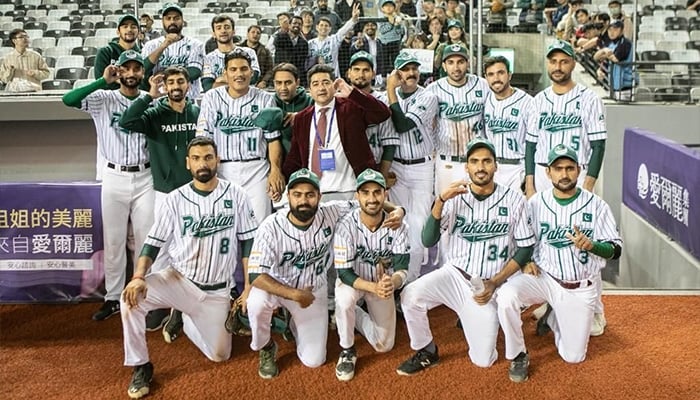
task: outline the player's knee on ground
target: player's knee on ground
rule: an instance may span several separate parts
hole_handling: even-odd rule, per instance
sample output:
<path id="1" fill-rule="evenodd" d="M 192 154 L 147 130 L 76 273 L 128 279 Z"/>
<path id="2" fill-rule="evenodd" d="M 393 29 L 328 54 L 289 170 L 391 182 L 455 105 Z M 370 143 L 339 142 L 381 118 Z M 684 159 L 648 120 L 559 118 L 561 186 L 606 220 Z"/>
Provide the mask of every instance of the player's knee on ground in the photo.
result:
<path id="1" fill-rule="evenodd" d="M 495 349 L 490 352 L 482 351 L 474 351 L 470 349 L 469 354 L 470 359 L 473 364 L 479 367 L 484 368 L 488 368 L 492 366 L 495 362 L 497 358 L 497 353 Z"/>
<path id="2" fill-rule="evenodd" d="M 393 349 L 395 343 L 395 339 L 394 337 L 390 337 L 385 340 L 381 341 L 381 339 L 378 343 L 374 344 L 371 344 L 375 351 L 379 353 L 384 353 L 388 352 Z"/>
<path id="3" fill-rule="evenodd" d="M 310 355 L 305 356 L 307 357 L 303 357 L 299 353 L 298 355 L 303 365 L 310 368 L 316 368 L 321 366 L 325 363 L 326 359 L 326 354 L 324 351 L 322 354 Z"/>
<path id="4" fill-rule="evenodd" d="M 571 352 L 573 351 L 561 350 L 560 348 L 559 353 L 560 355 L 565 362 L 574 364 L 579 363 L 584 361 L 586 357 L 586 353 L 585 352 L 581 353 Z"/>

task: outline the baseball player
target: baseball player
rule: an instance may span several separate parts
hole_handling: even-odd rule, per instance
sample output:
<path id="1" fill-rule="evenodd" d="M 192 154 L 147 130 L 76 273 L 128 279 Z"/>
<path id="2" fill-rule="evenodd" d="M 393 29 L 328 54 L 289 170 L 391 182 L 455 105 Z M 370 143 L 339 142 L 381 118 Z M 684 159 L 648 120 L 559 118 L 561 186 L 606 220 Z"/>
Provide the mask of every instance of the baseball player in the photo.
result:
<path id="1" fill-rule="evenodd" d="M 270 337 L 270 322 L 273 311 L 279 307 L 285 307 L 290 312 L 292 319 L 290 328 L 296 340 L 298 357 L 304 365 L 314 368 L 325 363 L 328 326 L 327 270 L 331 265 L 331 245 L 338 220 L 355 206 L 353 202 L 339 200 L 320 204 L 321 196 L 318 176 L 304 167 L 291 175 L 287 187 L 289 210 L 282 210 L 264 220 L 257 232 L 249 263 L 247 275 L 252 287 L 242 295 L 246 300 L 252 335 L 251 349 L 259 352 L 259 376 L 266 380 L 278 376 L 279 370 L 276 361 L 277 345 Z M 396 228 L 400 223 L 402 211 L 390 213 L 383 224 Z"/>
<path id="2" fill-rule="evenodd" d="M 538 321 L 538 334 L 542 335 L 550 330 L 554 331 L 555 343 L 561 357 L 568 363 L 579 363 L 585 359 L 593 317 L 598 296 L 595 284 L 595 278 L 605 266 L 607 259 L 618 259 L 621 253 L 621 240 L 610 208 L 601 198 L 577 186 L 578 175 L 582 172 L 577 152 L 567 146 L 559 144 L 550 151 L 546 171 L 552 182 L 553 188 L 536 193 L 529 201 L 533 228 L 538 240 L 534 253 L 535 264 L 528 264 L 524 273 L 513 277 L 499 290 L 497 300 L 499 317 L 505 338 L 507 359 L 513 360 L 509 370 L 511 380 L 518 382 L 528 379 L 529 358 L 523 336 L 520 306 L 548 302 L 546 314 Z"/>
<path id="3" fill-rule="evenodd" d="M 328 64 L 335 67 L 335 76 L 341 76 L 338 65 L 338 52 L 341 44 L 346 35 L 353 29 L 354 25 L 358 22 L 360 15 L 359 3 L 353 3 L 352 17 L 335 33 L 330 36 L 331 28 L 331 22 L 329 18 L 324 16 L 320 17 L 316 25 L 318 36 L 308 41 L 310 64 L 307 62 L 307 68 L 317 64 Z"/>
<path id="4" fill-rule="evenodd" d="M 426 90 L 432 93 L 438 98 L 439 116 L 437 120 L 436 139 L 436 151 L 435 192 L 440 193 L 453 182 L 465 179 L 465 158 L 466 146 L 469 141 L 480 134 L 483 127 L 483 116 L 484 104 L 489 90 L 487 82 L 482 78 L 468 73 L 469 65 L 469 55 L 467 49 L 458 43 L 444 47 L 442 59 L 442 64 L 448 75 L 428 85 Z"/>
<path id="5" fill-rule="evenodd" d="M 400 142 L 395 154 L 391 169 L 396 177 L 396 183 L 391 189 L 391 200 L 408 209 L 407 218 L 410 238 L 411 254 L 409 266 L 408 282 L 419 276 L 422 262 L 427 250 L 423 246 L 421 240 L 421 228 L 430 213 L 430 200 L 432 196 L 434 184 L 434 165 L 432 157 L 434 149 L 434 125 L 438 110 L 437 97 L 418 85 L 420 74 L 418 69 L 420 62 L 408 52 L 400 52 L 394 62 L 394 70 L 387 79 L 387 96 L 392 113 L 391 118 L 394 127 L 399 134 Z"/>
<path id="6" fill-rule="evenodd" d="M 336 365 L 336 377 L 342 381 L 348 381 L 354 377 L 357 355 L 354 344 L 356 328 L 377 352 L 387 352 L 393 348 L 395 336 L 396 320 L 396 313 L 393 295 L 395 289 L 400 289 L 406 281 L 409 256 L 408 231 L 404 223 L 397 231 L 381 226 L 386 217 L 386 212 L 381 209 L 386 197 L 387 184 L 382 174 L 368 168 L 358 176 L 356 197 L 360 206 L 342 218 L 338 224 L 334 239 L 334 261 L 338 276 L 335 292 L 335 313 L 338 333 L 342 350 Z M 367 311 L 357 306 L 357 302 L 361 299 L 365 301 Z"/>
<path id="7" fill-rule="evenodd" d="M 191 180 L 191 175 L 186 167 L 187 145 L 194 136 L 200 108 L 186 97 L 189 87 L 189 78 L 187 70 L 180 66 L 172 66 L 165 69 L 162 74 L 149 77 L 150 89 L 148 94 L 134 101 L 124 113 L 119 122 L 122 128 L 145 133 L 147 139 L 147 143 L 151 156 L 151 170 L 155 192 L 155 206 L 156 220 L 167 194 Z M 169 317 L 164 327 L 163 321 L 171 310 L 154 310 L 147 315 L 147 330 L 151 331 L 156 330 L 163 326 L 163 332 L 166 342 L 170 343 L 180 334 L 182 327 L 181 313 L 174 311 Z M 152 270 L 158 271 L 170 265 L 169 254 L 166 250 L 153 265 Z M 160 99 L 163 95 L 161 87 L 168 96 Z M 152 107 L 151 104 L 154 99 L 158 99 Z M 164 245 L 165 249 L 169 249 L 169 245 Z"/>
<path id="8" fill-rule="evenodd" d="M 147 147 L 147 140 L 144 134 L 137 132 L 124 130 L 117 125 L 121 116 L 132 102 L 146 94 L 138 89 L 144 74 L 144 60 L 138 52 L 131 50 L 122 53 L 116 65 L 106 66 L 103 76 L 87 86 L 75 89 L 65 94 L 62 99 L 64 104 L 89 113 L 95 124 L 98 144 L 104 164 L 102 171 L 101 209 L 103 222 L 105 278 L 105 303 L 92 317 L 95 321 L 103 320 L 119 312 L 119 295 L 124 287 L 126 276 L 126 261 L 127 225 L 129 220 L 133 221 L 133 231 L 136 249 L 141 247 L 153 222 L 154 193 L 152 175 L 150 171 L 150 157 Z M 121 87 L 117 90 L 105 90 L 109 85 L 119 80 Z"/>
<path id="9" fill-rule="evenodd" d="M 196 99 L 202 91 L 200 78 L 202 74 L 204 51 L 204 44 L 196 39 L 182 35 L 182 30 L 184 26 L 184 22 L 182 9 L 175 3 L 165 3 L 162 13 L 162 22 L 165 35 L 147 42 L 143 45 L 142 54 L 154 65 L 153 74 L 157 74 L 169 66 L 178 65 L 186 67 L 191 81 L 190 91 L 186 95 L 191 99 Z"/>
<path id="10" fill-rule="evenodd" d="M 274 96 L 251 85 L 252 74 L 251 61 L 247 52 L 240 47 L 226 54 L 225 60 L 228 85 L 210 90 L 203 96 L 197 130 L 197 136 L 210 135 L 220 148 L 221 159 L 220 177 L 236 182 L 244 187 L 250 199 L 257 218 L 261 221 L 272 212 L 270 199 L 278 202 L 284 189 L 284 178 L 281 171 L 282 148 L 279 131 L 266 131 L 255 126 L 253 121 L 258 113 L 263 109 L 275 106 Z"/>
<path id="11" fill-rule="evenodd" d="M 392 187 L 395 182 L 394 174 L 390 170 L 396 149 L 399 144 L 399 136 L 394 128 L 391 118 L 377 125 L 370 125 L 366 131 L 370 147 L 380 171 L 387 180 L 387 188 Z M 373 90 L 371 84 L 375 74 L 374 68 L 375 62 L 374 57 L 366 51 L 359 51 L 351 56 L 349 66 L 347 73 L 347 78 L 352 86 L 369 94 L 388 105 L 388 99 L 385 93 Z"/>
<path id="12" fill-rule="evenodd" d="M 194 180 L 167 195 L 157 221 L 150 230 L 132 277 L 121 297 L 121 305 L 125 355 L 125 366 L 135 366 L 128 392 L 129 398 L 140 398 L 149 393 L 153 370 L 149 357 L 145 333 L 145 316 L 148 311 L 157 308 L 172 307 L 184 313 L 184 331 L 193 343 L 212 361 L 221 362 L 230 358 L 232 341 L 224 326 L 230 307 L 229 290 L 233 284 L 231 278 L 237 261 L 242 257 L 243 265 L 247 265 L 247 260 L 257 225 L 249 201 L 242 188 L 216 176 L 219 160 L 215 143 L 208 137 L 197 137 L 190 142 L 187 151 L 187 166 Z M 171 249 L 171 263 L 168 268 L 146 275 L 157 255 L 171 239 L 175 245 Z"/>
<path id="13" fill-rule="evenodd" d="M 216 41 L 217 48 L 211 52 L 205 55 L 203 63 L 202 82 L 203 92 L 221 86 L 225 86 L 227 82 L 224 72 L 225 66 L 225 55 L 235 49 L 241 49 L 247 53 L 251 61 L 251 67 L 253 71 L 252 83 L 256 82 L 260 75 L 261 71 L 255 50 L 247 47 L 236 46 L 233 39 L 235 32 L 235 24 L 232 17 L 224 15 L 217 15 L 212 20 L 212 34 Z"/>
<path id="14" fill-rule="evenodd" d="M 449 237 L 443 266 L 407 285 L 402 293 L 401 302 L 412 349 L 417 353 L 400 365 L 396 372 L 401 375 L 412 375 L 439 362 L 438 348 L 433 341 L 427 314 L 429 310 L 444 304 L 459 315 L 472 362 L 479 367 L 490 367 L 497 359 L 496 341 L 499 327 L 495 297 L 500 296 L 499 286 L 530 259 L 535 239 L 528 221 L 526 200 L 521 192 L 497 184 L 492 180 L 497 167 L 495 149 L 491 143 L 478 137 L 467 145 L 467 170 L 471 183 L 464 180 L 456 181 L 438 195 L 423 229 L 423 240 L 425 247 L 436 244 L 442 231 Z"/>
<path id="15" fill-rule="evenodd" d="M 525 137 L 527 130 L 527 123 L 532 110 L 532 97 L 527 93 L 510 85 L 512 75 L 509 71 L 510 63 L 505 57 L 499 56 L 485 60 L 484 65 L 485 78 L 491 90 L 486 98 L 484 109 L 484 137 L 492 143 L 496 149 L 498 168 L 494 177 L 495 182 L 501 185 L 510 187 L 514 190 L 521 190 L 525 174 L 524 158 L 525 152 Z"/>
<path id="16" fill-rule="evenodd" d="M 576 151 L 582 172 L 578 177 L 580 187 L 592 192 L 603 161 L 607 136 L 604 107 L 601 99 L 587 87 L 575 83 L 571 78 L 571 74 L 576 64 L 572 46 L 564 41 L 556 41 L 547 49 L 547 70 L 553 84 L 536 95 L 533 102 L 534 111 L 530 117 L 526 139 L 525 165 L 526 171 L 526 194 L 529 198 L 537 191 L 549 189 L 552 185 L 546 174 L 547 158 L 550 150 L 558 144 L 564 144 Z M 599 298 L 596 308 L 591 334 L 595 336 L 603 334 L 606 323 L 603 312 L 603 304 Z M 602 277 L 598 276 L 596 286 L 600 297 L 602 293 Z"/>

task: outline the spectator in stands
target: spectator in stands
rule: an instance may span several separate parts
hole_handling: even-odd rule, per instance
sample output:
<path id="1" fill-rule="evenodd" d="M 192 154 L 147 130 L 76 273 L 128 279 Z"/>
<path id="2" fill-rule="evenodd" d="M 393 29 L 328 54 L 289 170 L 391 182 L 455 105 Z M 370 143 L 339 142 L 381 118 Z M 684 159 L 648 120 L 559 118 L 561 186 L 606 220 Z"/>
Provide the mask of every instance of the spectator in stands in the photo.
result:
<path id="1" fill-rule="evenodd" d="M 439 19 L 443 27 L 443 33 L 446 33 L 446 26 L 448 18 L 446 13 L 446 9 L 444 6 L 440 5 L 441 6 L 436 6 L 433 13 L 434 16 Z"/>
<path id="2" fill-rule="evenodd" d="M 274 65 L 272 56 L 269 51 L 260 41 L 262 29 L 259 25 L 252 25 L 248 27 L 246 40 L 241 43 L 241 46 L 249 48 L 255 51 L 260 69 L 260 77 L 255 85 L 260 89 L 264 89 L 271 85 L 272 71 Z"/>
<path id="3" fill-rule="evenodd" d="M 268 39 L 267 47 L 273 57 L 275 57 L 276 52 L 275 41 L 276 37 L 281 34 L 287 33 L 289 31 L 292 18 L 292 14 L 285 12 L 277 13 L 278 28 Z"/>
<path id="4" fill-rule="evenodd" d="M 314 14 L 314 21 L 317 26 L 322 17 L 324 17 L 330 21 L 331 33 L 335 33 L 342 26 L 345 21 L 341 20 L 337 13 L 336 13 L 328 7 L 328 0 L 317 0 L 317 8 Z"/>
<path id="5" fill-rule="evenodd" d="M 341 29 L 334 34 L 330 34 L 331 28 L 331 23 L 329 19 L 324 16 L 319 21 L 317 25 L 318 37 L 309 41 L 309 58 L 307 61 L 305 70 L 309 70 L 313 66 L 317 64 L 328 64 L 335 66 L 336 76 L 339 74 L 338 61 L 338 52 L 341 44 L 345 36 L 348 32 L 352 31 L 353 27 L 359 18 L 359 7 L 355 6 L 356 11 L 351 19 L 345 23 Z"/>
<path id="6" fill-rule="evenodd" d="M 577 0 L 576 3 L 570 3 L 570 12 L 564 20 L 564 25 L 563 34 L 561 38 L 562 40 L 566 40 L 573 44 L 575 43 L 577 30 L 590 20 L 589 14 L 587 9 L 583 8 L 583 3 L 578 3 L 582 0 Z"/>
<path id="7" fill-rule="evenodd" d="M 349 30 L 345 35 L 339 47 L 337 60 L 338 64 L 338 71 L 345 71 L 349 68 L 350 58 L 353 53 L 352 47 L 357 38 L 362 34 L 361 32 L 355 33 L 354 30 Z"/>
<path id="8" fill-rule="evenodd" d="M 312 11 L 308 9 L 306 9 L 301 12 L 302 22 L 301 35 L 307 42 L 313 38 L 317 37 L 317 32 L 315 28 L 316 24 L 314 22 L 314 15 Z M 301 79 L 306 81 L 306 78 Z"/>
<path id="9" fill-rule="evenodd" d="M 154 20 L 150 14 L 144 13 L 140 16 L 140 27 L 139 40 L 141 44 L 145 43 L 153 39 L 161 36 L 161 32 L 157 30 L 153 29 Z"/>
<path id="10" fill-rule="evenodd" d="M 429 22 L 434 15 L 435 9 L 435 0 L 422 0 L 422 10 L 421 31 L 425 34 L 430 33 L 429 26 Z"/>
<path id="11" fill-rule="evenodd" d="M 134 15 L 126 14 L 118 19 L 117 38 L 98 50 L 94 62 L 94 76 L 98 78 L 101 77 L 106 67 L 115 63 L 123 52 L 129 50 L 134 50 L 141 53 L 141 49 L 137 41 L 139 33 L 139 23 Z M 119 80 L 108 85 L 110 90 L 115 90 L 120 87 Z M 153 66 L 146 58 L 145 63 L 145 69 L 147 75 Z"/>
<path id="12" fill-rule="evenodd" d="M 623 33 L 625 37 L 630 41 L 633 36 L 633 29 L 634 25 L 630 17 L 626 15 L 622 9 L 622 4 L 620 0 L 609 0 L 608 7 L 611 19 L 616 20 L 620 20 L 624 25 L 624 29 Z"/>
<path id="13" fill-rule="evenodd" d="M 289 13 L 293 15 L 300 15 L 303 10 L 304 10 L 304 6 L 300 5 L 298 1 L 299 0 L 290 0 L 290 6 L 288 10 Z"/>
<path id="14" fill-rule="evenodd" d="M 41 80 L 48 78 L 50 73 L 48 65 L 42 56 L 38 53 L 29 49 L 29 35 L 22 29 L 13 29 L 9 35 L 13 50 L 0 60 L 0 81 L 6 84 L 6 91 L 27 92 L 41 90 Z"/>
<path id="15" fill-rule="evenodd" d="M 548 24 L 552 31 L 556 31 L 559 23 L 567 14 L 569 10 L 569 5 L 567 0 L 556 0 L 557 4 L 556 8 L 548 8 L 544 10 L 544 14 L 547 19 Z M 523 1 L 527 3 L 527 0 L 519 0 L 519 4 L 523 2 Z M 522 17 L 521 20 L 522 23 Z"/>
<path id="16" fill-rule="evenodd" d="M 281 63 L 276 65 L 273 71 L 273 80 L 275 92 L 275 99 L 276 105 L 284 112 L 284 127 L 280 130 L 285 158 L 291 148 L 292 130 L 296 113 L 304 109 L 313 103 L 313 99 L 300 84 L 301 81 L 297 67 L 290 63 Z"/>
<path id="17" fill-rule="evenodd" d="M 410 17 L 417 17 L 417 10 L 415 2 L 412 0 L 401 0 L 401 4 L 399 9 L 400 13 Z"/>
<path id="18" fill-rule="evenodd" d="M 519 18 L 519 22 L 522 24 L 538 24 L 544 22 L 544 16 L 543 12 L 544 8 L 545 0 L 518 0 L 516 7 L 521 10 Z M 562 0 L 565 2 L 567 0 Z"/>
<path id="19" fill-rule="evenodd" d="M 400 14 L 399 10 L 396 6 L 395 0 L 381 0 L 381 12 L 387 21 L 378 23 L 378 40 L 382 43 L 383 49 L 383 58 L 378 62 L 383 65 L 391 65 L 403 46 L 403 42 L 408 35 L 410 25 L 405 15 Z"/>
<path id="20" fill-rule="evenodd" d="M 211 23 L 212 31 L 212 35 L 215 39 L 217 44 L 217 48 L 205 55 L 203 63 L 202 80 L 203 92 L 206 92 L 213 88 L 227 85 L 227 79 L 224 73 L 225 67 L 225 55 L 239 47 L 233 42 L 233 38 L 235 31 L 235 25 L 232 17 L 225 15 L 219 15 L 213 18 Z M 262 73 L 257 55 L 254 49 L 247 47 L 242 47 L 241 50 L 245 52 L 249 57 L 252 71 L 253 71 L 251 80 L 252 84 L 258 81 Z"/>
<path id="21" fill-rule="evenodd" d="M 603 70 L 607 78 L 609 86 L 615 100 L 630 101 L 633 88 L 636 84 L 636 76 L 633 71 L 633 67 L 631 64 L 633 57 L 633 50 L 632 42 L 623 35 L 624 23 L 620 20 L 613 20 L 608 29 L 608 34 L 610 41 L 606 48 L 598 50 L 594 56 L 594 60 L 599 61 L 603 61 Z"/>
<path id="22" fill-rule="evenodd" d="M 687 6 L 687 10 L 696 10 L 694 11 L 700 10 L 700 0 L 688 0 L 687 3 L 686 8 Z"/>
<path id="23" fill-rule="evenodd" d="M 274 57 L 274 64 L 289 63 L 293 64 L 299 72 L 305 70 L 307 58 L 309 54 L 309 44 L 306 39 L 302 36 L 301 31 L 303 24 L 303 17 L 293 16 L 289 31 L 285 33 L 280 33 L 273 39 L 275 43 L 273 44 L 276 49 Z M 302 75 L 301 80 L 302 86 L 306 86 L 306 77 Z"/>
<path id="24" fill-rule="evenodd" d="M 575 48 L 576 53 L 580 53 L 585 52 L 592 49 L 597 49 L 599 38 L 603 28 L 603 24 L 599 22 L 590 22 L 585 24 L 581 29 L 583 36 L 577 40 Z"/>
<path id="25" fill-rule="evenodd" d="M 426 49 L 427 45 L 429 44 L 429 40 L 427 36 L 422 33 L 410 36 L 406 44 L 406 48 L 419 49 Z"/>
<path id="26" fill-rule="evenodd" d="M 429 30 L 427 35 L 428 43 L 429 44 L 425 47 L 429 50 L 434 50 L 442 43 L 447 42 L 447 34 L 443 32 L 446 31 L 445 30 L 440 19 L 435 16 L 430 18 L 429 25 Z"/>
<path id="27" fill-rule="evenodd" d="M 442 65 L 444 60 L 442 58 L 445 47 L 453 44 L 459 45 L 465 48 L 468 48 L 468 43 L 467 38 L 460 21 L 456 20 L 448 20 L 448 37 L 447 41 L 439 45 L 437 49 L 435 50 L 433 70 L 435 71 L 435 80 L 446 76 L 446 73 Z"/>
<path id="28" fill-rule="evenodd" d="M 392 64 L 386 64 L 387 57 L 384 56 L 384 51 L 382 43 L 377 38 L 377 22 L 369 21 L 364 23 L 361 34 L 357 36 L 352 46 L 352 52 L 364 51 L 372 55 L 374 63 L 373 70 L 379 76 L 390 73 L 393 68 Z M 379 80 L 378 85 L 381 85 L 381 80 Z"/>
<path id="29" fill-rule="evenodd" d="M 460 8 L 460 4 L 458 0 L 447 0 L 446 5 L 446 13 L 448 20 L 459 20 L 463 27 L 465 26 L 465 18 Z"/>
<path id="30" fill-rule="evenodd" d="M 607 32 L 611 19 L 608 13 L 599 13 L 594 16 L 594 22 L 598 22 L 602 24 L 601 34 L 598 40 L 597 47 L 599 49 L 607 46 L 610 40 L 608 36 L 608 32 Z"/>
<path id="31" fill-rule="evenodd" d="M 500 32 L 508 32 L 507 19 L 507 10 L 513 7 L 515 3 L 513 0 L 487 0 L 482 4 L 489 9 L 487 16 L 487 32 L 491 33 Z"/>
<path id="32" fill-rule="evenodd" d="M 340 18 L 343 23 L 350 19 L 352 16 L 352 9 L 354 4 L 359 4 L 360 12 L 360 17 L 364 17 L 364 10 L 361 1 L 357 0 L 335 0 L 335 6 L 334 11 Z"/>
<path id="33" fill-rule="evenodd" d="M 575 15 L 576 11 L 583 7 L 583 0 L 569 0 L 568 4 L 568 8 L 566 14 L 562 16 L 558 24 L 554 26 L 556 35 L 559 39 L 568 41 L 570 36 L 573 35 L 574 29 L 576 22 Z"/>

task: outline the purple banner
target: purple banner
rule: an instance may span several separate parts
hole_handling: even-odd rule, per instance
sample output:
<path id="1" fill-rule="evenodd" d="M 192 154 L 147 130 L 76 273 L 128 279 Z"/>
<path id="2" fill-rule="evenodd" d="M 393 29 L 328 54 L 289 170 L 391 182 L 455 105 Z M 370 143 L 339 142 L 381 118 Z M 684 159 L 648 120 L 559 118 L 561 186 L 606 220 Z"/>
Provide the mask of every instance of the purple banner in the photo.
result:
<path id="1" fill-rule="evenodd" d="M 651 132 L 629 128 L 625 130 L 623 153 L 623 203 L 651 224 L 668 235 L 700 260 L 700 153 L 696 151 Z"/>
<path id="2" fill-rule="evenodd" d="M 103 279 L 102 254 L 103 245 L 100 200 L 100 185 L 96 183 L 70 183 L 60 184 L 29 183 L 25 184 L 0 184 L 0 302 L 43 302 L 74 301 L 81 297 L 99 296 Z"/>

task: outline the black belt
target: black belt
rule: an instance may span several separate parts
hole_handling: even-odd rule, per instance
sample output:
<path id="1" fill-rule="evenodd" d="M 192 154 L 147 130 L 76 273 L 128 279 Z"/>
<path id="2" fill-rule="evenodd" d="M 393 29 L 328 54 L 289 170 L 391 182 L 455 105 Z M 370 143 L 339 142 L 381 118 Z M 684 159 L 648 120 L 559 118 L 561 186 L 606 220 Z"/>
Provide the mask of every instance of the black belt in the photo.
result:
<path id="1" fill-rule="evenodd" d="M 221 160 L 220 163 L 239 162 L 245 162 L 258 161 L 263 159 L 261 157 L 257 157 L 257 158 L 248 159 L 244 160 Z"/>
<path id="2" fill-rule="evenodd" d="M 467 281 L 471 282 L 471 279 L 473 277 L 464 270 L 455 266 L 454 266 L 465 278 Z"/>
<path id="3" fill-rule="evenodd" d="M 394 158 L 394 161 L 404 165 L 410 165 L 421 164 L 427 162 L 431 160 L 431 156 L 427 156 L 422 158 L 409 160 L 397 158 Z"/>
<path id="4" fill-rule="evenodd" d="M 143 166 L 139 165 L 134 165 L 130 166 L 124 165 L 117 165 L 113 163 L 109 162 L 108 161 L 107 166 L 108 168 L 121 171 L 122 172 L 138 172 L 149 168 L 150 166 L 150 162 L 146 162 Z"/>
<path id="5" fill-rule="evenodd" d="M 466 162 L 466 158 L 461 156 L 455 156 L 439 155 L 440 159 L 443 160 L 454 162 L 459 162 L 461 163 Z"/>
<path id="6" fill-rule="evenodd" d="M 496 158 L 496 161 L 501 164 L 516 165 L 520 164 L 521 163 L 521 159 L 512 159 L 500 158 Z"/>
<path id="7" fill-rule="evenodd" d="M 192 281 L 192 283 L 200 289 L 204 291 L 214 291 L 226 288 L 228 284 L 228 282 L 223 282 L 211 284 L 202 284 Z"/>
<path id="8" fill-rule="evenodd" d="M 584 288 L 592 285 L 592 282 L 590 280 L 580 281 L 564 281 L 557 278 L 549 274 L 559 285 L 565 289 L 573 289 Z"/>

